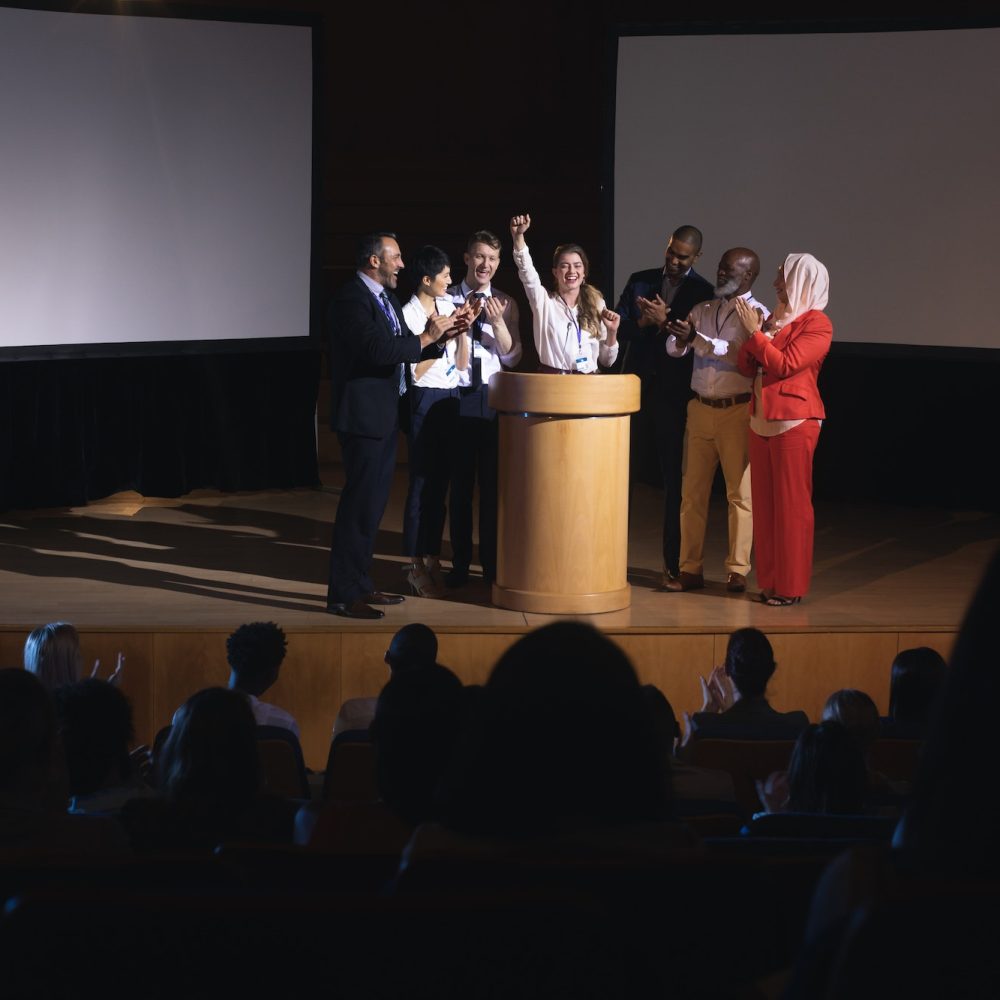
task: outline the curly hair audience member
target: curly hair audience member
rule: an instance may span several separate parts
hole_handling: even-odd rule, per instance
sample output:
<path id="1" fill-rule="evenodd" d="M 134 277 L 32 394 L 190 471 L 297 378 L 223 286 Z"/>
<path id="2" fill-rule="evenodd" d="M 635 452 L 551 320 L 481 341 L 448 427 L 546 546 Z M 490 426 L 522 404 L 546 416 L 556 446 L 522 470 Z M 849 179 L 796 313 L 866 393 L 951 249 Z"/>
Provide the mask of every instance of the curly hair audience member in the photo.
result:
<path id="1" fill-rule="evenodd" d="M 227 658 L 231 671 L 228 685 L 230 689 L 241 692 L 248 700 L 257 724 L 289 729 L 299 739 L 300 733 L 298 724 L 292 715 L 283 709 L 260 699 L 278 680 L 280 668 L 286 654 L 287 644 L 285 633 L 277 624 L 270 622 L 253 622 L 239 627 L 226 639 Z"/>

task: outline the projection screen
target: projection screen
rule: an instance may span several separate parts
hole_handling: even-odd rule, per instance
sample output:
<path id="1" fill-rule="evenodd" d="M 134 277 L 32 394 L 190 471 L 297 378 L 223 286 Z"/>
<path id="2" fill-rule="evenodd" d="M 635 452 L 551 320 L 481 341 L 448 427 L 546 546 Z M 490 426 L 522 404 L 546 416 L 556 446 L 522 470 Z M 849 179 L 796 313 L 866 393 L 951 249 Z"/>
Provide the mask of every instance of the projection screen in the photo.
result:
<path id="1" fill-rule="evenodd" d="M 614 166 L 613 242 L 615 289 L 620 290 L 631 272 L 660 262 L 671 229 L 691 223 L 705 232 L 704 255 L 695 268 L 712 280 L 723 250 L 742 244 L 757 250 L 763 263 L 757 296 L 772 304 L 771 280 L 787 252 L 811 252 L 828 266 L 831 277 L 830 310 L 837 342 L 1000 348 L 1000 331 L 987 297 L 997 286 L 991 247 L 1000 219 L 1000 130 L 996 127 L 1000 96 L 1000 28 L 862 33 L 635 36 L 618 39 Z"/>
<path id="2" fill-rule="evenodd" d="M 86 345 L 111 354 L 120 347 L 305 338 L 309 334 L 312 212 L 313 28 L 302 24 L 255 23 L 0 8 L 0 135 L 4 136 L 0 183 L 0 356 L 71 352 Z"/>

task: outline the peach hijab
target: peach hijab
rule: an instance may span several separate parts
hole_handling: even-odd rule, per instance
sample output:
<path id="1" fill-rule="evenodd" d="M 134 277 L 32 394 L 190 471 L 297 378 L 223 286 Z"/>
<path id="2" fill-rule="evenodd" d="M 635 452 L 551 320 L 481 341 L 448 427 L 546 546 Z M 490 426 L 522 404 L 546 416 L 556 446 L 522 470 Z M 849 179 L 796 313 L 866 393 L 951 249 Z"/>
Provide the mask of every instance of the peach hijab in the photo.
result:
<path id="1" fill-rule="evenodd" d="M 783 267 L 788 305 L 779 302 L 775 310 L 777 327 L 784 326 L 810 310 L 822 310 L 826 307 L 829 296 L 829 276 L 826 266 L 809 253 L 792 253 L 787 255 Z"/>

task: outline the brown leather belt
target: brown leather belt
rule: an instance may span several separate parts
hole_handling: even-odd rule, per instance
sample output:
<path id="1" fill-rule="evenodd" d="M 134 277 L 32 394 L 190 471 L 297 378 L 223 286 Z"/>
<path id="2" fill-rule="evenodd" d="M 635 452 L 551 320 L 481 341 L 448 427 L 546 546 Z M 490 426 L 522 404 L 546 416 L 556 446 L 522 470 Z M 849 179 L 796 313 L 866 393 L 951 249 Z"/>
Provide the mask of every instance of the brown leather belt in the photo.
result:
<path id="1" fill-rule="evenodd" d="M 574 370 L 570 370 L 554 367 L 539 363 L 537 369 L 537 373 L 566 375 L 570 375 L 591 374 L 589 373 L 585 373 Z"/>
<path id="2" fill-rule="evenodd" d="M 749 402 L 752 396 L 750 392 L 733 396 L 715 399 L 702 397 L 696 394 L 696 398 L 705 405 L 715 408 L 725 408 Z"/>

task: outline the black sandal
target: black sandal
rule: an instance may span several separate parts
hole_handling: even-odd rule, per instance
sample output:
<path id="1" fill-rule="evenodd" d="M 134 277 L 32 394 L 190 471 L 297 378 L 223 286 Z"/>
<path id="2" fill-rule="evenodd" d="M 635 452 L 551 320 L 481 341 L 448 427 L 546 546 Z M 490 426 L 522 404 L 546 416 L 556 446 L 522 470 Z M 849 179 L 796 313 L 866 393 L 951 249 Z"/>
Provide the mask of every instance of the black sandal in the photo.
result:
<path id="1" fill-rule="evenodd" d="M 802 597 L 786 597 L 772 593 L 764 602 L 767 606 L 776 607 L 790 606 L 800 603 Z"/>

